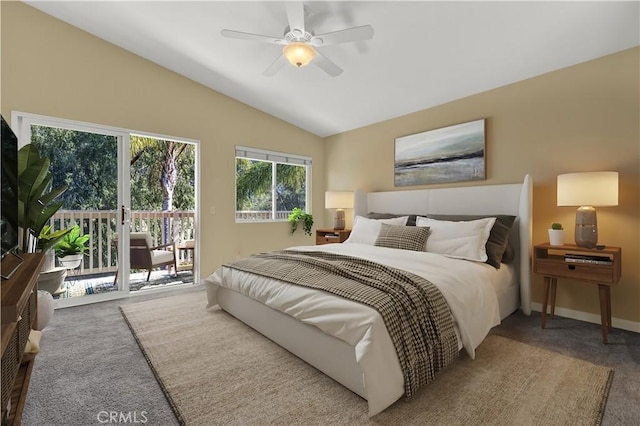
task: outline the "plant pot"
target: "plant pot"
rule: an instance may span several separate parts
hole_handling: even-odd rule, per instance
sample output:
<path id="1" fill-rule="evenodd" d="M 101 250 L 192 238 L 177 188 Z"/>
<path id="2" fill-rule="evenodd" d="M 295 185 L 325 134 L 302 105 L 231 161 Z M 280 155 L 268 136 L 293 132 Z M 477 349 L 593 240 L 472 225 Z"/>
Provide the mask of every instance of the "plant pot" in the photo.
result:
<path id="1" fill-rule="evenodd" d="M 52 318 L 54 314 L 54 301 L 52 296 L 48 291 L 38 290 L 37 295 L 37 321 L 36 330 L 42 331 L 48 324 Z"/>
<path id="2" fill-rule="evenodd" d="M 562 246 L 564 243 L 565 230 L 561 229 L 563 230 L 548 229 L 549 237 L 549 241 L 550 245 L 557 246 Z"/>
<path id="3" fill-rule="evenodd" d="M 56 264 L 55 259 L 55 255 L 54 250 L 50 249 L 45 252 L 45 259 L 43 265 L 41 269 L 41 272 L 46 272 L 55 269 Z"/>
<path id="4" fill-rule="evenodd" d="M 58 257 L 58 261 L 61 267 L 68 269 L 74 269 L 78 267 L 81 263 L 84 255 L 80 253 L 81 254 L 67 255 L 63 257 Z"/>
<path id="5" fill-rule="evenodd" d="M 66 268 L 59 267 L 40 273 L 38 280 L 38 286 L 39 290 L 47 291 L 53 296 L 57 296 L 64 292 L 64 282 L 67 272 Z"/>

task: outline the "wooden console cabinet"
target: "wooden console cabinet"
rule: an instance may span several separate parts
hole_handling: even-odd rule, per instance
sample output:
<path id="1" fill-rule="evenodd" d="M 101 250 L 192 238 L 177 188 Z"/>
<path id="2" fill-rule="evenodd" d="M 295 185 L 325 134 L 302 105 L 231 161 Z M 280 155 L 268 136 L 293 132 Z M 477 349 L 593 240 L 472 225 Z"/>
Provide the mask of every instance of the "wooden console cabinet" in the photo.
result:
<path id="1" fill-rule="evenodd" d="M 45 257 L 39 253 L 20 255 L 25 259 L 20 267 L 10 279 L 1 282 L 1 346 L 2 350 L 1 367 L 1 377 L 2 425 L 19 425 L 26 398 L 30 377 L 34 362 L 35 356 L 31 354 L 24 354 L 25 347 L 31 330 L 36 327 L 37 317 L 37 280 Z"/>

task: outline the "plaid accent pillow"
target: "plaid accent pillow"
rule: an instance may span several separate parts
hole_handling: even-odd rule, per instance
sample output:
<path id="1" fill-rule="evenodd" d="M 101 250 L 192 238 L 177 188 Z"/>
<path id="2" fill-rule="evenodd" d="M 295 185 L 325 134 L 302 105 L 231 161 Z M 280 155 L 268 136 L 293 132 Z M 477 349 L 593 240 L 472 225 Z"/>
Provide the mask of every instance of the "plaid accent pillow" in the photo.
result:
<path id="1" fill-rule="evenodd" d="M 429 235 L 429 227 L 421 227 L 405 226 L 391 225 L 383 223 L 375 243 L 375 246 L 406 250 L 419 251 L 425 251 L 427 239 Z"/>

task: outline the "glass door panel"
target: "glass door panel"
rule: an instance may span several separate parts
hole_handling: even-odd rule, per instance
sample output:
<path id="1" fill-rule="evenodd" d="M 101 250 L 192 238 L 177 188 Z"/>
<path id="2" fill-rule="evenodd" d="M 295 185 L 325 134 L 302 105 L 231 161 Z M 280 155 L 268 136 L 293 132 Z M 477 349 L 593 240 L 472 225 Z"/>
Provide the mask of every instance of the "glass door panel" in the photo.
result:
<path id="1" fill-rule="evenodd" d="M 122 220 L 123 192 L 121 188 L 119 174 L 124 171 L 119 161 L 128 139 L 116 134 L 105 134 L 84 129 L 74 129 L 48 123 L 44 124 L 30 124 L 30 141 L 38 150 L 41 156 L 49 158 L 51 162 L 52 187 L 67 186 L 67 190 L 58 197 L 62 205 L 49 222 L 52 230 L 72 229 L 55 247 L 55 264 L 50 272 L 53 286 L 60 284 L 59 288 L 53 291 L 54 297 L 61 299 L 87 297 L 126 290 L 126 275 L 124 271 L 117 273 L 119 265 L 118 258 L 125 248 L 122 243 L 127 241 L 118 235 L 123 232 Z M 58 278 L 62 275 L 66 275 L 63 282 Z"/>
<path id="2" fill-rule="evenodd" d="M 131 195 L 130 230 L 130 272 L 129 279 L 130 291 L 143 291 L 185 284 L 193 282 L 193 270 L 195 251 L 195 144 L 138 135 L 131 135 L 130 168 Z"/>

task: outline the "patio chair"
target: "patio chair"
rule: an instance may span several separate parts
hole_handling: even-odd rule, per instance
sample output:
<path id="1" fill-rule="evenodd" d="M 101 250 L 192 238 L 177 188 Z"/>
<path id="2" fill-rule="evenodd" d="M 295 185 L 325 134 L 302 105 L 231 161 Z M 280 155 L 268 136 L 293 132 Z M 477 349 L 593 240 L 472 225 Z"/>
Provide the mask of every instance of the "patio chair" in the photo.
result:
<path id="1" fill-rule="evenodd" d="M 152 269 L 164 266 L 173 266 L 175 275 L 177 278 L 177 262 L 174 244 L 173 242 L 168 244 L 156 246 L 152 246 L 151 235 L 147 232 L 130 232 L 130 269 L 144 269 L 148 270 L 146 281 L 149 281 Z M 113 283 L 117 282 L 117 272 Z M 170 247 L 173 247 L 173 250 L 166 250 Z"/>

